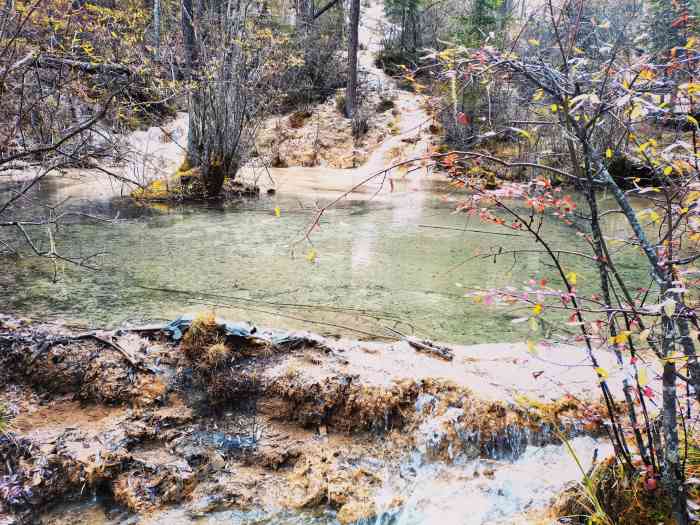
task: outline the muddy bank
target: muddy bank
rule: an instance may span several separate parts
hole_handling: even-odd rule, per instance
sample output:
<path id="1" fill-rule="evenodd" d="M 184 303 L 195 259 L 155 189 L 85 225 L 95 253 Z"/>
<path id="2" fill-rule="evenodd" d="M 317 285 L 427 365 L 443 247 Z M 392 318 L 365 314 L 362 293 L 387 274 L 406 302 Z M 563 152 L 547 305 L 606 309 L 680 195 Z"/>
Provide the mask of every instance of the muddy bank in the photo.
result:
<path id="1" fill-rule="evenodd" d="M 417 350 L 405 341 L 392 344 L 362 343 L 301 333 L 266 330 L 239 323 L 224 323 L 206 314 L 177 328 L 149 327 L 114 332 L 76 333 L 64 327 L 3 319 L 0 328 L 0 360 L 3 386 L 2 401 L 9 430 L 0 443 L 0 498 L 2 523 L 35 523 L 40 511 L 98 494 L 131 513 L 155 513 L 174 507 L 194 517 L 230 509 L 253 511 L 326 512 L 337 522 L 348 524 L 382 513 L 400 513 L 406 503 L 400 493 L 378 504 L 391 479 L 405 479 L 407 459 L 420 457 L 420 464 L 450 465 L 473 461 L 518 459 L 531 447 L 558 442 L 560 432 L 568 436 L 600 433 L 600 417 L 590 406 L 592 382 L 556 399 L 545 381 L 527 402 L 512 393 L 529 382 L 529 378 L 511 385 L 497 383 L 515 349 L 503 348 L 503 358 L 483 357 L 481 348 L 450 348 L 454 355 L 452 362 Z M 527 377 L 538 363 L 518 362 L 519 375 Z M 484 393 L 470 387 L 477 375 L 491 386 Z M 55 523 L 56 515 L 49 515 L 42 523 Z"/>

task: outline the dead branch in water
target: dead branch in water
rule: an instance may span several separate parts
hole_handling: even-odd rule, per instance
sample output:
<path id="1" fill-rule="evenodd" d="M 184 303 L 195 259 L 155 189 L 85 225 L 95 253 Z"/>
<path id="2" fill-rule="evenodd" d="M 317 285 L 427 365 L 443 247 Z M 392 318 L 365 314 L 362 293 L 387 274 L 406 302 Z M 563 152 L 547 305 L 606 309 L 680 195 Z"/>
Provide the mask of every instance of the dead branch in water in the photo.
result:
<path id="1" fill-rule="evenodd" d="M 74 342 L 92 339 L 101 343 L 109 347 L 119 353 L 132 367 L 145 372 L 153 374 L 158 371 L 141 360 L 123 347 L 114 339 L 114 332 L 88 332 L 90 333 L 81 334 L 74 336 L 67 336 L 61 335 L 55 336 L 51 336 L 41 339 L 28 335 L 7 333 L 0 333 L 0 342 L 31 344 L 36 347 L 31 358 L 30 362 L 34 362 L 38 357 L 49 350 L 52 346 L 60 344 L 69 344 Z"/>
<path id="2" fill-rule="evenodd" d="M 452 350 L 446 347 L 438 345 L 428 340 L 420 340 L 416 338 L 405 335 L 389 327 L 385 327 L 389 330 L 397 334 L 412 347 L 419 352 L 428 354 L 434 357 L 448 361 L 452 361 L 454 357 Z"/>

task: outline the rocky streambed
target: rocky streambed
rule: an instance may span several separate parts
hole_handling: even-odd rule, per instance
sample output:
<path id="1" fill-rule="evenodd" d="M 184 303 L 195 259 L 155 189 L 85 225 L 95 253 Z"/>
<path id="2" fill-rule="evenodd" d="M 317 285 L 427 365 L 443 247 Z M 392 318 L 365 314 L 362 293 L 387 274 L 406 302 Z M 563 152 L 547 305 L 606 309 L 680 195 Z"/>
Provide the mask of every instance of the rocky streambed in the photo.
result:
<path id="1" fill-rule="evenodd" d="M 552 497 L 581 476 L 559 439 L 570 438 L 585 464 L 597 449 L 608 452 L 595 408 L 595 381 L 587 368 L 567 367 L 530 356 L 518 345 L 480 345 L 472 347 L 446 347 L 409 339 L 391 343 L 358 342 L 298 332 L 279 332 L 223 322 L 205 313 L 173 330 L 154 325 L 108 332 L 77 333 L 65 327 L 3 318 L 0 325 L 0 363 L 5 431 L 0 439 L 0 523 L 320 523 L 324 524 L 535 523 L 545 519 Z M 558 363 L 582 357 L 576 348 L 558 348 Z"/>

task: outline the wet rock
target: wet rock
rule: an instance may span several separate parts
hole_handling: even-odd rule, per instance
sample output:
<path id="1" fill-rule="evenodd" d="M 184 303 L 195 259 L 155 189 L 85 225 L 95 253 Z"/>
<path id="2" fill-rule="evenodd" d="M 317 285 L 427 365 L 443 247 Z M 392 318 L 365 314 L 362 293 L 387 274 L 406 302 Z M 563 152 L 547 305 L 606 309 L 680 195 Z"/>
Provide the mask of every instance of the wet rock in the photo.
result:
<path id="1" fill-rule="evenodd" d="M 346 458 L 340 457 L 340 452 L 321 448 L 319 455 L 307 457 L 299 461 L 290 476 L 290 491 L 288 505 L 294 508 L 312 508 L 325 504 L 341 511 L 348 521 L 342 523 L 352 523 L 351 517 L 374 515 L 373 498 L 374 493 L 381 484 L 381 477 L 364 467 L 354 465 Z"/>
<path id="2" fill-rule="evenodd" d="M 185 461 L 177 459 L 172 462 L 164 463 L 153 462 L 141 459 L 134 462 L 137 466 L 119 475 L 112 485 L 112 491 L 117 502 L 136 512 L 141 512 L 181 501 L 193 490 L 197 482 L 197 478 L 194 472 Z"/>
<path id="3" fill-rule="evenodd" d="M 68 491 L 73 481 L 70 477 L 65 475 L 64 458 L 56 454 L 43 455 L 35 444 L 29 440 L 7 434 L 0 436 L 0 457 L 4 460 L 0 465 L 0 516 L 6 514 L 11 516 L 19 522 L 24 522 L 26 517 L 34 510 Z"/>
<path id="4" fill-rule="evenodd" d="M 233 475 L 231 480 L 224 477 L 216 481 L 203 482 L 195 488 L 185 506 L 188 515 L 194 518 L 203 516 L 210 513 L 235 508 L 246 510 L 254 506 L 256 486 L 255 482 L 248 483 L 241 481 L 243 477 Z"/>
<path id="5" fill-rule="evenodd" d="M 97 355 L 86 367 L 80 387 L 79 395 L 82 400 L 93 400 L 103 403 L 117 403 L 131 400 L 135 384 L 135 378 L 131 368 L 118 357 L 108 352 L 104 352 Z"/>
<path id="6" fill-rule="evenodd" d="M 301 456 L 302 452 L 297 447 L 274 444 L 265 444 L 257 449 L 255 453 L 251 455 L 247 463 L 251 463 L 259 465 L 269 469 L 276 470 L 293 463 Z"/>
<path id="7" fill-rule="evenodd" d="M 257 448 L 257 440 L 254 436 L 244 435 L 233 435 L 221 432 L 217 432 L 212 435 L 214 444 L 225 454 L 234 454 L 252 451 Z"/>
<path id="8" fill-rule="evenodd" d="M 344 504 L 337 513 L 337 519 L 341 525 L 352 525 L 364 522 L 369 523 L 372 519 L 376 517 L 377 513 L 376 505 L 372 502 L 362 501 L 355 501 Z"/>
<path id="9" fill-rule="evenodd" d="M 30 385 L 39 391 L 55 395 L 74 394 L 83 401 L 94 401 L 107 404 L 133 402 L 140 406 L 151 406 L 166 393 L 167 387 L 164 379 L 136 368 L 123 353 L 90 334 L 69 335 L 54 327 L 41 327 L 34 329 L 24 327 L 14 331 L 0 334 L 0 369 L 7 380 Z M 119 339 L 126 346 L 139 345 L 132 333 Z"/>
<path id="10" fill-rule="evenodd" d="M 225 499 L 220 495 L 215 494 L 211 495 L 207 495 L 188 503 L 186 506 L 187 513 L 192 517 L 201 517 L 212 512 L 218 511 L 225 507 Z"/>
<path id="11" fill-rule="evenodd" d="M 190 467 L 195 468 L 199 467 L 209 462 L 211 455 L 209 450 L 205 447 L 195 442 L 191 437 L 186 435 L 181 438 L 176 440 L 172 445 L 173 452 L 186 461 Z"/>

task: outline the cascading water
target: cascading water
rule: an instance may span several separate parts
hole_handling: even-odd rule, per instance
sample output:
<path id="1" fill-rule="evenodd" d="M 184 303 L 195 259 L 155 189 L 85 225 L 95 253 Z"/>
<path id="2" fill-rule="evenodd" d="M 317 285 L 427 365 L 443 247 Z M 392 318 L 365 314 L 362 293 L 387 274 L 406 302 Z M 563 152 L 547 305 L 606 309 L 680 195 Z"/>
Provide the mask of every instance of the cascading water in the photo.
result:
<path id="1" fill-rule="evenodd" d="M 377 497 L 378 508 L 384 509 L 377 518 L 367 521 L 362 525 L 481 525 L 499 523 L 525 523 L 524 513 L 545 510 L 554 497 L 569 484 L 580 480 L 582 476 L 575 460 L 564 446 L 551 444 L 543 447 L 528 446 L 516 460 L 479 459 L 448 464 L 439 462 L 426 462 L 424 456 L 417 454 L 384 485 Z M 576 437 L 570 442 L 584 468 L 588 468 L 596 448 L 603 457 L 611 451 L 610 444 L 590 437 Z M 398 498 L 404 501 L 399 508 L 390 508 Z"/>
<path id="2" fill-rule="evenodd" d="M 570 437 L 570 444 L 577 457 L 573 456 L 565 446 L 559 443 L 553 428 L 546 424 L 536 431 L 516 425 L 509 425 L 504 433 L 483 443 L 479 431 L 470 431 L 460 426 L 464 411 L 453 406 L 436 415 L 437 397 L 423 393 L 415 402 L 416 411 L 427 416 L 417 430 L 415 450 L 401 466 L 385 476 L 385 483 L 376 498 L 378 516 L 357 525 L 481 525 L 497 523 L 524 523 L 523 514 L 546 509 L 553 498 L 570 483 L 578 481 L 583 477 L 576 460 L 587 470 L 596 452 L 604 457 L 613 451 L 609 442 L 586 436 Z M 448 461 L 436 459 L 447 443 Z M 575 436 L 578 432 L 574 425 L 568 436 Z M 458 442 L 450 442 L 450 436 L 459 436 Z"/>

